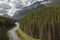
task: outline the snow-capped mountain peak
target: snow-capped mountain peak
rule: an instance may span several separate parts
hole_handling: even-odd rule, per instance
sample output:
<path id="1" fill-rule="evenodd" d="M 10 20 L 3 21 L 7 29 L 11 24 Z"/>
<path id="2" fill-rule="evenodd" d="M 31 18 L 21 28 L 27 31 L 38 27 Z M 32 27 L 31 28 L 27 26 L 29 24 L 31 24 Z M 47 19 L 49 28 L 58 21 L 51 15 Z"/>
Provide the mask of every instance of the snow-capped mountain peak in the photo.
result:
<path id="1" fill-rule="evenodd" d="M 4 14 L 10 15 L 8 16 L 13 17 L 16 11 L 20 10 L 25 7 L 30 5 L 37 1 L 44 1 L 42 0 L 0 0 L 0 13 L 2 17 Z M 2 8 L 2 9 L 1 10 L 1 8 Z M 2 11 L 4 12 L 1 12 Z"/>

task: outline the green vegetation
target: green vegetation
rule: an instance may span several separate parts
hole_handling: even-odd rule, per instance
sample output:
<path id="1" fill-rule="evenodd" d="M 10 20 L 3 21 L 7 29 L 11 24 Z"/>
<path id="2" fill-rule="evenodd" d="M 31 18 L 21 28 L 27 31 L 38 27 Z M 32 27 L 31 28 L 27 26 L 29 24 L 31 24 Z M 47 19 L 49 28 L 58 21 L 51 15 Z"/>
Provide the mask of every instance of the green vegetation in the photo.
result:
<path id="1" fill-rule="evenodd" d="M 12 27 L 16 25 L 14 23 L 16 22 L 13 20 L 8 18 L 2 17 L 0 15 L 0 40 L 9 40 L 8 36 L 7 35 L 7 31 L 11 29 L 12 28 L 14 28 Z"/>
<path id="2" fill-rule="evenodd" d="M 27 16 L 24 17 L 19 20 L 21 30 L 27 34 L 27 35 L 36 39 L 47 40 L 60 40 L 60 5 L 55 5 L 53 6 L 48 7 L 44 8 L 39 8 L 30 12 Z M 25 37 L 24 34 L 22 35 Z M 26 40 L 27 39 L 25 39 L 25 40 Z M 28 40 L 29 40 L 29 39 L 28 38 Z"/>
<path id="3" fill-rule="evenodd" d="M 41 40 L 39 39 L 35 39 L 29 36 L 20 29 L 19 29 L 15 32 L 17 32 L 18 36 L 20 39 L 21 40 Z"/>

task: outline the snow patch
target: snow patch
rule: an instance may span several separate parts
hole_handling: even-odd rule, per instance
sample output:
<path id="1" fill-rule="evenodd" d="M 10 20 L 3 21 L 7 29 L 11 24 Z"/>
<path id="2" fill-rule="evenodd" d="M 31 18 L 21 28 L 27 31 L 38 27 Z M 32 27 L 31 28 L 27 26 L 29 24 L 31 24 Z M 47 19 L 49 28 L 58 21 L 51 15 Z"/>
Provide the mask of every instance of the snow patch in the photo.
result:
<path id="1" fill-rule="evenodd" d="M 0 10 L 3 9 L 9 10 L 6 12 L 8 13 L 4 13 L 10 16 L 11 17 L 13 17 L 17 10 L 21 10 L 23 8 L 32 4 L 37 1 L 44 1 L 42 0 L 0 0 L 0 5 L 1 6 L 1 4 L 9 5 L 7 6 L 6 7 L 10 6 L 11 8 L 10 9 L 6 9 L 5 7 L 1 7 L 3 8 L 0 7 Z M 3 13 L 2 12 L 3 15 L 2 16 L 5 14 Z M 0 14 L 1 16 L 1 12 Z M 2 6 L 3 6 L 4 5 L 2 5 Z"/>

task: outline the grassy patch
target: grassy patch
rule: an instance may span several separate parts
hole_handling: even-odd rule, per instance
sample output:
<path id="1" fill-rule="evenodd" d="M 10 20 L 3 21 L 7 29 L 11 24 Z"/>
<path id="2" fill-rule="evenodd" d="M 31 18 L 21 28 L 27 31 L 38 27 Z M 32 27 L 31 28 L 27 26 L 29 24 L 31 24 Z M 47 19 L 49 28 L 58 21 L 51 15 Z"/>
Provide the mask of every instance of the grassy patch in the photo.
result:
<path id="1" fill-rule="evenodd" d="M 39 39 L 35 39 L 29 36 L 20 29 L 19 30 L 18 28 L 17 33 L 20 38 L 20 40 L 41 40 Z"/>

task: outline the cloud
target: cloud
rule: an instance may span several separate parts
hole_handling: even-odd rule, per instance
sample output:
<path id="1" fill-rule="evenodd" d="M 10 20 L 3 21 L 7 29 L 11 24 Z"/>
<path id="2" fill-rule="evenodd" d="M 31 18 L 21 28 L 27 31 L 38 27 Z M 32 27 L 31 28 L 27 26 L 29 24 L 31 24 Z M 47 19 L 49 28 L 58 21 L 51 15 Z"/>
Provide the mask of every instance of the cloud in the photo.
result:
<path id="1" fill-rule="evenodd" d="M 6 5 L 8 5 L 11 6 L 11 7 L 6 14 L 12 17 L 15 15 L 15 12 L 17 11 L 17 8 L 16 7 L 19 6 L 19 7 L 22 6 L 21 8 L 18 8 L 18 9 L 22 9 L 23 7 L 31 5 L 33 3 L 37 1 L 43 1 L 43 0 L 10 0 L 10 1 L 9 0 L 3 0 L 3 2 L 1 2 L 1 0 L 0 0 L 0 5 L 1 3 L 6 3 Z M 3 15 L 4 14 L 4 12 L 1 14 L 0 15 Z M 19 4 L 19 5 L 16 5 Z M 3 5 L 2 6 L 3 6 Z M 23 5 L 23 6 L 22 5 Z M 7 6 L 6 7 L 7 7 Z"/>

